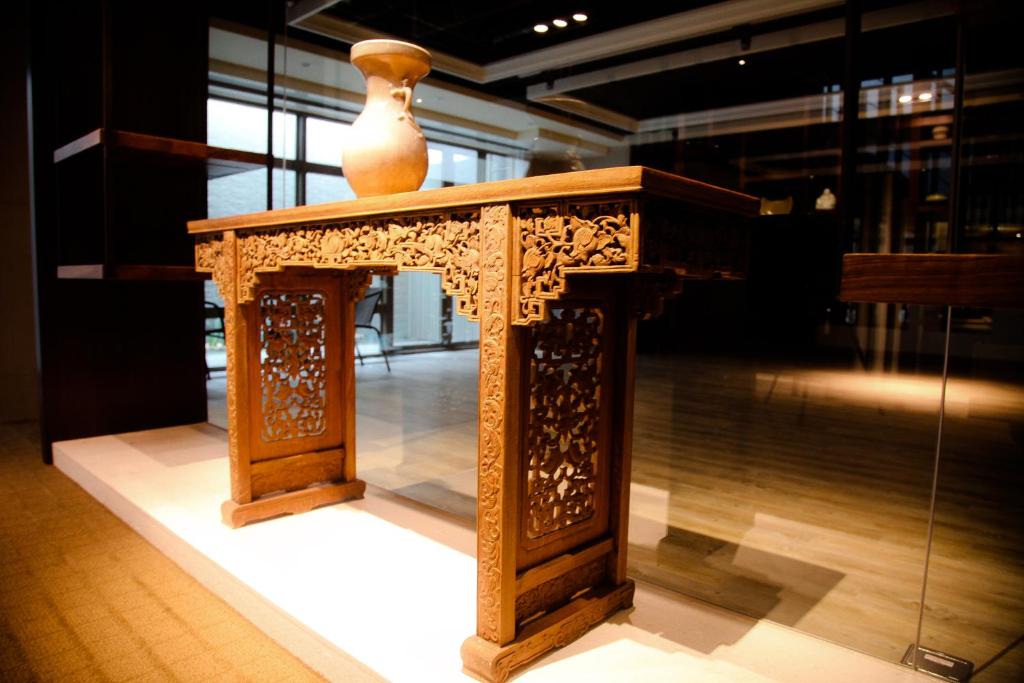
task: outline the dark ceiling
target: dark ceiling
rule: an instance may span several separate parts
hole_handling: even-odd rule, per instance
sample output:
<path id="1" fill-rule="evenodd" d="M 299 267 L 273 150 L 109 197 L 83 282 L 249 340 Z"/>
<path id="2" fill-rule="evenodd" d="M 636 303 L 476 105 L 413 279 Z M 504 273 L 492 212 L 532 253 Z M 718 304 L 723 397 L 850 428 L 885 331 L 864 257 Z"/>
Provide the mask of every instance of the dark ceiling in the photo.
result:
<path id="1" fill-rule="evenodd" d="M 445 0 L 417 2 L 394 0 L 342 0 L 325 11 L 329 15 L 385 33 L 477 63 L 486 63 L 530 52 L 571 40 L 711 4 L 713 0 L 687 0 L 667 2 L 626 2 L 614 5 L 590 0 L 514 0 L 510 2 L 482 2 L 478 0 Z M 537 23 L 545 23 L 550 27 L 546 33 L 536 33 L 533 28 Z M 557 28 L 551 23 L 556 17 L 567 21 L 567 27 Z M 588 19 L 582 23 L 572 20 L 572 14 L 585 13 Z"/>
<path id="2" fill-rule="evenodd" d="M 398 0 L 342 0 L 322 11 L 326 15 L 481 65 L 650 20 L 718 3 L 704 0 L 622 2 L 615 6 L 590 0 L 512 0 L 506 3 L 471 0 L 402 1 Z M 836 38 L 769 51 L 751 53 L 742 67 L 733 57 L 561 93 L 636 119 L 707 110 L 821 93 L 844 82 L 847 40 Z M 806 27 L 821 22 L 842 22 L 848 9 L 843 2 L 814 11 L 755 24 L 738 23 L 716 33 L 609 56 L 484 84 L 466 81 L 436 69 L 430 78 L 454 82 L 486 94 L 525 102 L 528 86 L 710 45 L 732 44 L 746 37 Z M 951 16 L 861 33 L 858 48 L 858 78 L 890 83 L 893 77 L 911 73 L 914 79 L 937 77 L 955 64 L 956 20 Z M 967 56 L 968 69 L 982 63 L 1003 64 L 1020 24 L 1022 5 L 1018 0 L 975 0 L 986 7 L 985 16 L 1005 17 L 1006 41 L 971 41 Z M 906 0 L 859 0 L 864 13 L 894 8 L 925 7 Z M 348 47 L 336 40 L 291 26 L 288 31 L 304 40 L 331 48 Z M 542 34 L 534 33 L 533 24 L 550 21 L 564 17 L 569 26 Z M 611 124 L 587 119 L 586 123 L 623 133 Z M 231 4 L 252 13 L 260 3 Z M 576 11 L 589 15 L 581 25 L 571 20 Z M 531 101 L 533 107 L 546 108 L 542 102 Z"/>
<path id="3" fill-rule="evenodd" d="M 633 1 L 616 6 L 584 0 L 520 0 L 486 3 L 468 0 L 417 2 L 394 0 L 343 0 L 323 11 L 331 16 L 479 64 L 533 52 L 546 47 L 715 3 L 705 0 L 677 2 Z M 635 118 L 640 118 L 732 106 L 819 93 L 843 80 L 845 60 L 844 39 L 833 39 L 750 55 L 743 67 L 734 59 L 710 62 L 584 89 L 565 94 Z M 888 78 L 911 72 L 917 77 L 932 77 L 937 66 L 948 67 L 954 64 L 955 22 L 950 18 L 861 34 L 861 78 Z M 840 5 L 751 25 L 737 25 L 716 33 L 544 72 L 484 85 L 470 84 L 472 88 L 507 98 L 524 99 L 526 86 L 637 60 L 844 17 L 845 7 Z M 569 26 L 539 34 L 533 31 L 534 24 L 564 17 Z M 899 0 L 861 0 L 862 11 L 871 11 L 902 4 Z M 589 18 L 581 25 L 571 20 L 574 12 L 585 12 Z M 434 72 L 433 77 L 448 80 L 459 79 Z"/>
<path id="4" fill-rule="evenodd" d="M 845 41 L 841 38 L 749 55 L 742 66 L 734 59 L 711 62 L 679 70 L 658 73 L 617 83 L 614 88 L 602 86 L 574 91 L 572 95 L 594 104 L 639 118 L 706 110 L 822 93 L 843 83 L 845 63 Z M 915 78 L 928 78 L 940 75 L 941 70 L 955 66 L 955 21 L 953 16 L 916 24 L 863 34 L 861 38 L 861 78 L 889 81 L 894 75 L 913 74 Z"/>

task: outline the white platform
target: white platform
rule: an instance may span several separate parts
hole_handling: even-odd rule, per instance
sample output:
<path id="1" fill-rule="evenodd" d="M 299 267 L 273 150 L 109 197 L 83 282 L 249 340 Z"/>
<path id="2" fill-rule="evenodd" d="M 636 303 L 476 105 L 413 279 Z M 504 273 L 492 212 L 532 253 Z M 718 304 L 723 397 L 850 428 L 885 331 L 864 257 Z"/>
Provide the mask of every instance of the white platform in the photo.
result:
<path id="1" fill-rule="evenodd" d="M 54 464 L 192 575 L 297 656 L 331 680 L 350 680 L 355 668 L 397 682 L 473 680 L 461 673 L 460 645 L 475 629 L 475 530 L 459 520 L 369 486 L 366 498 L 232 530 L 220 524 L 219 506 L 229 493 L 226 432 L 206 424 L 55 443 Z M 523 683 L 546 681 L 699 681 L 703 683 L 761 681 L 904 682 L 934 679 L 766 621 L 758 621 L 639 583 L 633 609 L 618 614 L 572 644 L 533 663 L 514 679 Z"/>

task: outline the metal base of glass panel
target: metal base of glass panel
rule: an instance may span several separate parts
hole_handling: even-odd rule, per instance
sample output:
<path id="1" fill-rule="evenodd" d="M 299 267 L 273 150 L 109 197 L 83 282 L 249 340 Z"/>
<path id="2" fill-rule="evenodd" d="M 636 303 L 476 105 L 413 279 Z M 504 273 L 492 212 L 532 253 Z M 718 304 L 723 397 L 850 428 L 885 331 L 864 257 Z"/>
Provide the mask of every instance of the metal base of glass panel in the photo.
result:
<path id="1" fill-rule="evenodd" d="M 972 662 L 941 652 L 918 646 L 916 660 L 913 655 L 915 645 L 911 643 L 901 660 L 902 664 L 914 667 L 918 670 L 948 681 L 956 683 L 964 683 L 969 680 L 973 672 L 974 666 Z"/>

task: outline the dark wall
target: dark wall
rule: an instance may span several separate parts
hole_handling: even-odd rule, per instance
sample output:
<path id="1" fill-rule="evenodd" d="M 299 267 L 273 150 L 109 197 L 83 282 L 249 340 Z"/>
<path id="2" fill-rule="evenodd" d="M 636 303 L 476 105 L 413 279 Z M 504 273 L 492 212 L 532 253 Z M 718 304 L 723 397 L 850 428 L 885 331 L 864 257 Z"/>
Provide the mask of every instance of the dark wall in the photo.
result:
<path id="1" fill-rule="evenodd" d="M 206 212 L 206 163 L 154 152 L 139 152 L 110 143 L 116 130 L 205 143 L 208 19 L 203 3 L 180 3 L 157 14 L 146 5 L 99 0 L 77 2 L 31 3 L 32 126 L 41 356 L 44 459 L 52 441 L 203 421 L 206 417 L 202 281 L 175 281 L 165 266 L 192 266 L 192 241 L 186 232 L 185 221 Z M 56 163 L 53 151 L 96 129 L 103 129 L 108 142 Z M 59 279 L 59 267 L 84 264 L 104 267 L 103 280 Z M 120 280 L 119 266 L 151 266 L 145 279 Z"/>
<path id="2" fill-rule="evenodd" d="M 5 20 L 0 25 L 0 103 L 4 124 L 0 129 L 0 210 L 0 317 L 4 324 L 0 326 L 0 422 L 33 419 L 38 416 L 36 344 L 32 262 L 27 122 L 28 13 L 26 6 L 17 3 L 7 9 Z"/>

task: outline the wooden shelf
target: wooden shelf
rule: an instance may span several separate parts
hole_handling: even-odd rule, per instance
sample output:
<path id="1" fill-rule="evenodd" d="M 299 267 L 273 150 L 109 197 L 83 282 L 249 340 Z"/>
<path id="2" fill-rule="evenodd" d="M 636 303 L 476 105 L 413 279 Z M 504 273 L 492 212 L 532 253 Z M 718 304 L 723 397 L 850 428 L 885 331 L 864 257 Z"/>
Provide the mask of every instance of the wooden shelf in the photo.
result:
<path id="1" fill-rule="evenodd" d="M 1024 308 L 1024 258 L 1018 256 L 979 254 L 846 254 L 843 259 L 842 283 L 839 299 L 844 301 L 995 308 Z"/>
<path id="2" fill-rule="evenodd" d="M 168 281 L 194 281 L 210 279 L 210 274 L 197 272 L 193 266 L 155 265 L 121 265 L 84 264 L 59 266 L 57 270 L 57 279 L 102 280 Z"/>
<path id="3" fill-rule="evenodd" d="M 108 131 L 96 129 L 55 150 L 53 155 L 54 163 L 59 163 L 85 151 L 104 144 L 122 151 L 159 155 L 175 160 L 206 162 L 208 179 L 266 167 L 267 155 L 263 154 L 217 147 L 197 142 L 124 131 Z"/>

